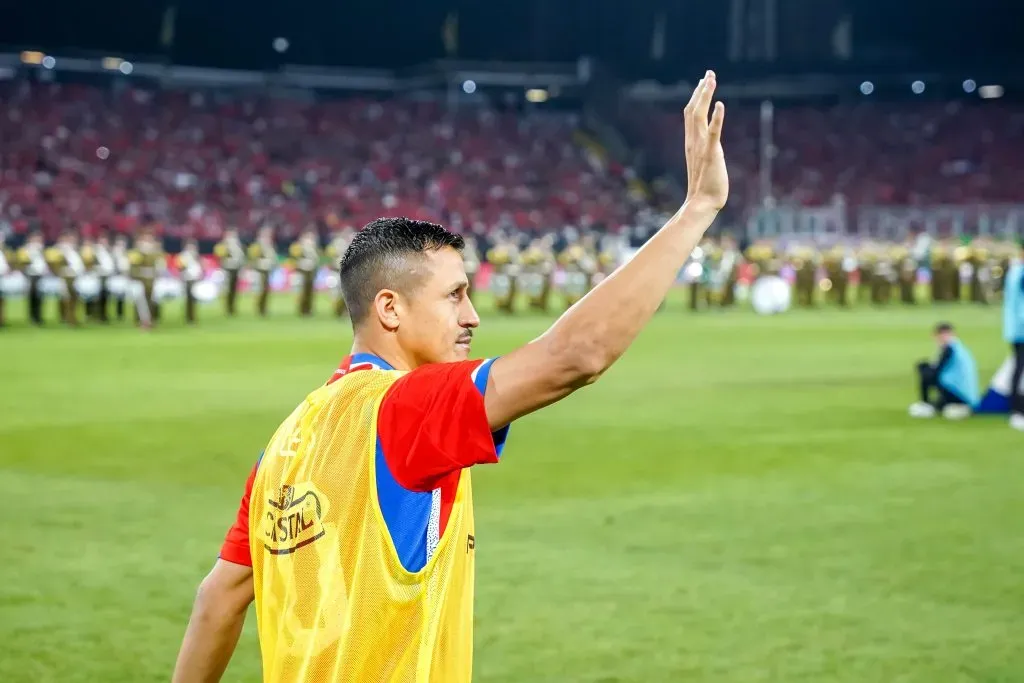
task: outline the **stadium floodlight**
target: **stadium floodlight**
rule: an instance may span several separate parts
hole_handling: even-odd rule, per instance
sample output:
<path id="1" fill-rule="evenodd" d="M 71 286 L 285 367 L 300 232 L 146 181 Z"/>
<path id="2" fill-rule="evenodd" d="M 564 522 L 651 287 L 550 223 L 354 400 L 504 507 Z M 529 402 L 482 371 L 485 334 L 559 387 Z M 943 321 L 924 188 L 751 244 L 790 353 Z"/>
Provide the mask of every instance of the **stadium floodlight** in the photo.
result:
<path id="1" fill-rule="evenodd" d="M 289 49 L 289 42 L 286 38 L 282 37 L 278 37 L 274 39 L 272 44 L 273 48 L 277 53 L 282 54 Z"/>
<path id="2" fill-rule="evenodd" d="M 463 91 L 467 94 L 472 94 L 476 92 L 477 87 L 476 83 L 472 80 L 467 80 L 463 82 L 462 87 Z"/>
<path id="3" fill-rule="evenodd" d="M 55 67 L 56 61 L 54 57 L 47 55 L 43 57 L 41 64 L 46 69 L 52 69 Z"/>
<path id="4" fill-rule="evenodd" d="M 126 75 L 130 75 L 133 71 L 133 64 L 129 61 L 124 61 L 119 65 L 119 70 L 122 74 Z"/>
<path id="5" fill-rule="evenodd" d="M 979 95 L 984 99 L 996 99 L 1002 97 L 1005 91 L 1002 85 L 986 85 L 980 87 L 978 90 Z"/>
<path id="6" fill-rule="evenodd" d="M 914 94 L 922 94 L 925 90 L 925 83 L 920 80 L 915 80 L 911 85 L 911 89 Z"/>
<path id="7" fill-rule="evenodd" d="M 972 79 L 967 79 L 963 81 L 962 87 L 966 93 L 973 93 L 977 88 L 976 82 Z"/>
<path id="8" fill-rule="evenodd" d="M 863 81 L 860 86 L 860 92 L 864 95 L 868 95 L 872 94 L 874 90 L 874 84 L 870 81 Z"/>
<path id="9" fill-rule="evenodd" d="M 45 56 L 42 52 L 34 51 L 25 51 L 21 53 L 21 60 L 23 64 L 32 65 L 41 65 Z"/>
<path id="10" fill-rule="evenodd" d="M 547 90 L 542 88 L 533 88 L 526 91 L 526 100 L 532 103 L 541 103 L 547 101 L 549 95 Z"/>

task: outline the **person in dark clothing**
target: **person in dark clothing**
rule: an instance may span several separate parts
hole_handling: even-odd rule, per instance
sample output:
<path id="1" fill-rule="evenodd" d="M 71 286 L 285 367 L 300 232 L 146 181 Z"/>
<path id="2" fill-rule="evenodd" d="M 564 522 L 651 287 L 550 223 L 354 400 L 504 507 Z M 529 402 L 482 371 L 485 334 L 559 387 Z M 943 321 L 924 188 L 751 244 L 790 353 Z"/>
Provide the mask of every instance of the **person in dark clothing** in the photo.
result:
<path id="1" fill-rule="evenodd" d="M 977 370 L 973 356 L 956 335 L 953 326 L 948 323 L 941 323 L 935 327 L 935 337 L 940 351 L 938 360 L 934 363 L 923 361 L 916 365 L 921 399 L 910 407 L 910 416 L 920 418 L 930 418 L 939 413 L 948 419 L 961 419 L 970 415 L 979 398 Z"/>

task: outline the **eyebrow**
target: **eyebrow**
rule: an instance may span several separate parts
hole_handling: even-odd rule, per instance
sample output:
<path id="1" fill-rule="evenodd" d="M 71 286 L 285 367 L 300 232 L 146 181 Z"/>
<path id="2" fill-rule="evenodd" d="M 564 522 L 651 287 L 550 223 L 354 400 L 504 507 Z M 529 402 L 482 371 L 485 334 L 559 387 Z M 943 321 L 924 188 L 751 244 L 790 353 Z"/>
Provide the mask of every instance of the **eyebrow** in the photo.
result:
<path id="1" fill-rule="evenodd" d="M 468 287 L 469 283 L 467 279 L 462 279 L 458 281 L 451 284 L 446 291 L 450 292 L 456 289 L 460 289 L 466 287 Z"/>

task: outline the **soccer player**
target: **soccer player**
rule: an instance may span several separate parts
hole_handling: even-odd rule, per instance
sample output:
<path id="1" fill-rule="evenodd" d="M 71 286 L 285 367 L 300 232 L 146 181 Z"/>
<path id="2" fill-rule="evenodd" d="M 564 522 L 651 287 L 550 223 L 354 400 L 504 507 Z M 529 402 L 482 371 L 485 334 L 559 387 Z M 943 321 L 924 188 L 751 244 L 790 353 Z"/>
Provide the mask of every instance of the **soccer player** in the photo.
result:
<path id="1" fill-rule="evenodd" d="M 406 682 L 469 683 L 472 669 L 474 558 L 476 546 L 470 466 L 498 462 L 510 423 L 594 382 L 622 355 L 656 311 L 688 257 L 727 200 L 728 180 L 720 138 L 725 113 L 720 102 L 708 118 L 716 81 L 711 71 L 701 80 L 684 112 L 688 185 L 686 202 L 636 255 L 571 308 L 541 337 L 497 359 L 467 360 L 478 317 L 466 294 L 469 285 L 461 256 L 462 238 L 436 225 L 400 218 L 377 219 L 354 237 L 340 264 L 341 286 L 354 328 L 353 350 L 326 384 L 312 392 L 278 428 L 249 476 L 239 512 L 212 571 L 201 583 L 174 672 L 175 683 L 219 681 L 235 648 L 248 606 L 255 600 L 265 682 Z"/>
<path id="2" fill-rule="evenodd" d="M 932 418 L 939 412 L 947 419 L 962 419 L 969 416 L 979 399 L 977 367 L 972 354 L 958 338 L 952 325 L 948 323 L 939 323 L 935 329 L 935 336 L 940 352 L 938 361 L 934 364 L 922 361 L 917 367 L 920 390 L 920 401 L 911 405 L 910 416 L 918 418 Z M 933 400 L 932 393 L 938 393 Z"/>
<path id="3" fill-rule="evenodd" d="M 1011 376 L 1010 395 L 1010 425 L 1013 429 L 1024 431 L 1024 392 L 1021 388 L 1021 383 L 1024 376 L 1024 264 L 1020 258 L 1007 270 L 1004 285 L 1004 338 L 1011 346 L 1014 356 L 1014 369 Z M 1022 245 L 1020 256 L 1024 256 L 1024 245 Z"/>

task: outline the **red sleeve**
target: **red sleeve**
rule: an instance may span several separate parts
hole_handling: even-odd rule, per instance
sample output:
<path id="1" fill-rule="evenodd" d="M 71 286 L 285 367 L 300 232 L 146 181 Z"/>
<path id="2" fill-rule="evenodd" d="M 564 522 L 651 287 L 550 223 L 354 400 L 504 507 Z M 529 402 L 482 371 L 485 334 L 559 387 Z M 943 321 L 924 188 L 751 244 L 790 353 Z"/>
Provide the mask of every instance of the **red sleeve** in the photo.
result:
<path id="1" fill-rule="evenodd" d="M 492 361 L 477 361 L 424 365 L 394 382 L 383 400 L 378 417 L 378 435 L 383 456 L 395 480 L 404 488 L 414 491 L 431 491 L 446 474 L 478 464 L 496 463 L 505 433 L 492 434 L 485 411 L 483 391 Z"/>
<path id="2" fill-rule="evenodd" d="M 244 566 L 252 566 L 249 542 L 249 503 L 254 480 L 259 462 L 253 468 L 246 482 L 244 491 L 235 520 L 227 534 L 219 555 L 221 559 Z"/>

